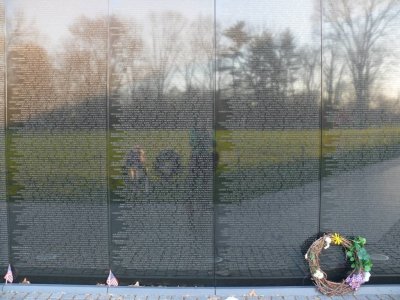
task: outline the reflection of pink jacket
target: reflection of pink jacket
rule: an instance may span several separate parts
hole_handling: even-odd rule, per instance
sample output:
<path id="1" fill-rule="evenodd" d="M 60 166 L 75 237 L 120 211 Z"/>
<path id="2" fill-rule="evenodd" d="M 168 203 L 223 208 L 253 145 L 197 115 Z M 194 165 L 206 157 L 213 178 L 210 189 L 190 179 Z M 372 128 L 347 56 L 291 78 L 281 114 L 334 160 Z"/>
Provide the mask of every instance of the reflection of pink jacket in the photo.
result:
<path id="1" fill-rule="evenodd" d="M 125 166 L 126 184 L 130 188 L 137 191 L 143 191 L 148 192 L 148 179 L 147 170 L 141 158 L 140 154 L 139 149 L 132 149 L 128 154 L 125 162 Z"/>

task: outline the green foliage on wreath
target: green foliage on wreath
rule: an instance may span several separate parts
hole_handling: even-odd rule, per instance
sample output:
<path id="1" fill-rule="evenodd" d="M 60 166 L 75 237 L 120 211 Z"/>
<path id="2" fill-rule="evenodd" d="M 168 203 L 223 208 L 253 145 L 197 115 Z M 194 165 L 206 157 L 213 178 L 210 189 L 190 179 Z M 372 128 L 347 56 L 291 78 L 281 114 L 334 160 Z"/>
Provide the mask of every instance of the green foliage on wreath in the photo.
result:
<path id="1" fill-rule="evenodd" d="M 351 267 L 357 271 L 362 270 L 366 272 L 370 272 L 372 268 L 373 265 L 371 259 L 364 246 L 366 243 L 366 239 L 362 237 L 359 236 L 352 240 L 352 244 L 350 248 L 346 251 L 346 255 L 349 259 L 351 263 Z"/>

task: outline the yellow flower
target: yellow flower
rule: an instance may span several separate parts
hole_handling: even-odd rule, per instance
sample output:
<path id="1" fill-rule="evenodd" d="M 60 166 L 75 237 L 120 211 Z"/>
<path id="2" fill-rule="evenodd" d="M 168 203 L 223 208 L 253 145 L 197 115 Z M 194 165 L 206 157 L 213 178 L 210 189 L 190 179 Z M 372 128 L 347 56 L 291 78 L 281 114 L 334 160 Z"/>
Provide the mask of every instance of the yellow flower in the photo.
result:
<path id="1" fill-rule="evenodd" d="M 341 236 L 337 233 L 334 233 L 332 237 L 333 243 L 337 245 L 341 245 L 343 241 Z"/>

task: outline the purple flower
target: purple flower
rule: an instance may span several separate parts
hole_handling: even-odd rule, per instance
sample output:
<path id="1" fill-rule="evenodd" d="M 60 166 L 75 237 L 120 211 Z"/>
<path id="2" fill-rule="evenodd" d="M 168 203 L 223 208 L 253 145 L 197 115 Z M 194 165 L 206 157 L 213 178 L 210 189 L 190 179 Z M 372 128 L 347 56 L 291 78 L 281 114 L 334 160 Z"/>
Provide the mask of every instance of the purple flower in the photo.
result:
<path id="1" fill-rule="evenodd" d="M 345 281 L 352 289 L 357 290 L 360 288 L 360 287 L 365 281 L 362 273 L 357 273 L 359 274 L 353 274 L 347 277 Z"/>

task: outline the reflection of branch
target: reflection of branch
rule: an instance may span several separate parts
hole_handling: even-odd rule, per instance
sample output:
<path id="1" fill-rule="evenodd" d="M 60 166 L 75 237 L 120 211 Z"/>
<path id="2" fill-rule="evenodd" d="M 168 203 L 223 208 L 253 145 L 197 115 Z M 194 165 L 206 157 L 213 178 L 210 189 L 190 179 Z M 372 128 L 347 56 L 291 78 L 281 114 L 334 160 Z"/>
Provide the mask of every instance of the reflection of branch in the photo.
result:
<path id="1" fill-rule="evenodd" d="M 151 27 L 151 46 L 149 50 L 149 65 L 151 72 L 152 79 L 157 89 L 157 95 L 159 99 L 162 99 L 165 92 L 168 88 L 169 84 L 171 81 L 171 76 L 176 69 L 178 57 L 180 53 L 182 44 L 181 35 L 186 25 L 186 21 L 180 13 L 172 12 L 165 12 L 167 13 L 157 14 L 153 13 L 150 15 Z"/>
<path id="2" fill-rule="evenodd" d="M 71 100 L 76 101 L 100 96 L 104 97 L 106 93 L 107 59 L 107 26 L 106 17 L 99 17 L 92 19 L 82 16 L 77 19 L 69 28 L 71 35 L 64 43 L 64 47 L 59 64 L 61 66 L 60 79 L 60 83 L 64 88 L 72 98 Z"/>
<path id="3" fill-rule="evenodd" d="M 382 55 L 383 45 L 383 38 L 388 32 L 394 20 L 400 16 L 400 3 L 396 0 L 379 1 L 373 0 L 358 1 L 342 0 L 327 0 L 327 6 L 324 10 L 324 16 L 328 26 L 331 29 L 327 37 L 337 44 L 341 45 L 344 51 L 344 58 L 351 76 L 352 83 L 355 91 L 357 103 L 365 108 L 368 107 L 371 86 L 379 76 L 380 70 L 385 61 Z"/>

